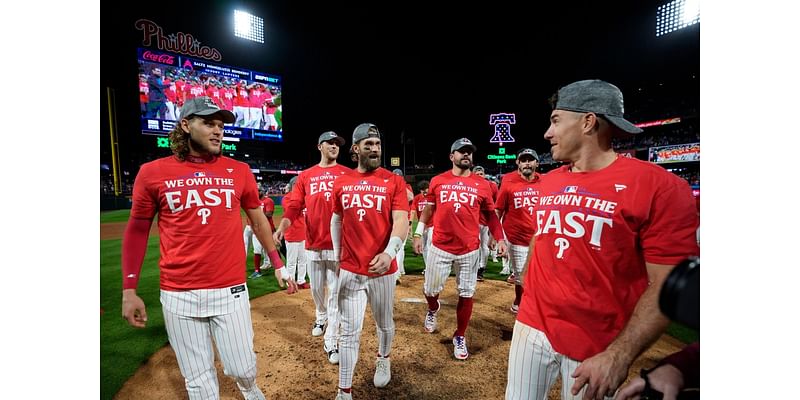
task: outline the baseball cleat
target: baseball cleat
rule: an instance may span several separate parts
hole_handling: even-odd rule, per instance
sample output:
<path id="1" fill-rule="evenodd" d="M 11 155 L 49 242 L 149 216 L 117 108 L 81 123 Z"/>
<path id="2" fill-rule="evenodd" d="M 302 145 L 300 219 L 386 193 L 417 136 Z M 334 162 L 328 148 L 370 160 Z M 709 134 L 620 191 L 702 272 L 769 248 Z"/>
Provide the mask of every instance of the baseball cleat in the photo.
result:
<path id="1" fill-rule="evenodd" d="M 510 310 L 513 314 L 517 314 L 519 310 L 519 306 L 515 304 L 512 304 L 511 308 L 510 306 Z"/>
<path id="2" fill-rule="evenodd" d="M 377 356 L 375 363 L 376 368 L 373 381 L 375 387 L 379 388 L 383 388 L 388 384 L 391 379 L 390 359 Z"/>
<path id="3" fill-rule="evenodd" d="M 454 355 L 456 359 L 463 360 L 467 359 L 469 355 L 466 344 L 464 336 L 456 336 L 453 338 L 454 350 Z"/>
<path id="4" fill-rule="evenodd" d="M 262 274 L 260 272 L 256 271 L 257 272 L 253 272 L 249 277 L 249 279 L 253 279 L 262 277 Z"/>
<path id="5" fill-rule="evenodd" d="M 514 273 L 511 273 L 511 274 L 507 279 L 506 281 L 513 284 L 516 283 L 516 278 Z"/>
<path id="6" fill-rule="evenodd" d="M 324 324 L 314 323 L 311 333 L 312 336 L 316 337 L 321 336 L 324 332 Z"/>
<path id="7" fill-rule="evenodd" d="M 339 355 L 338 348 L 334 346 L 332 349 L 328 350 L 327 346 L 324 346 L 324 349 L 327 354 L 328 360 L 331 364 L 335 364 L 334 365 L 339 363 Z"/>
<path id="8" fill-rule="evenodd" d="M 298 284 L 298 289 L 310 289 L 310 286 L 308 282 L 304 282 L 300 284 Z"/>
<path id="9" fill-rule="evenodd" d="M 335 400 L 352 400 L 352 394 L 343 392 L 340 390 L 339 389 L 336 397 Z"/>
<path id="10" fill-rule="evenodd" d="M 437 318 L 436 316 L 441 306 L 439 302 L 439 307 L 436 311 L 432 311 L 428 310 L 425 319 L 424 323 L 424 327 L 425 331 L 429 333 L 433 333 L 436 329 L 437 325 Z"/>

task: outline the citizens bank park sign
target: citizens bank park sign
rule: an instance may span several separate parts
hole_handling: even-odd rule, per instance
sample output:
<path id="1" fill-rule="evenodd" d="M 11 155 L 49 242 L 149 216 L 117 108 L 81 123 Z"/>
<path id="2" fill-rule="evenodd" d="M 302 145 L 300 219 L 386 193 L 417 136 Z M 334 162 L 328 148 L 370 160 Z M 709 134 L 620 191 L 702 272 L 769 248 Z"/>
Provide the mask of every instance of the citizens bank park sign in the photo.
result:
<path id="1" fill-rule="evenodd" d="M 201 45 L 200 41 L 196 39 L 193 35 L 181 32 L 165 34 L 163 29 L 156 23 L 147 19 L 140 19 L 135 22 L 136 29 L 142 31 L 143 35 L 142 45 L 148 47 L 155 45 L 158 49 L 206 59 L 216 61 L 222 60 L 221 52 L 215 48 Z M 156 61 L 162 62 L 159 60 L 151 60 Z"/>

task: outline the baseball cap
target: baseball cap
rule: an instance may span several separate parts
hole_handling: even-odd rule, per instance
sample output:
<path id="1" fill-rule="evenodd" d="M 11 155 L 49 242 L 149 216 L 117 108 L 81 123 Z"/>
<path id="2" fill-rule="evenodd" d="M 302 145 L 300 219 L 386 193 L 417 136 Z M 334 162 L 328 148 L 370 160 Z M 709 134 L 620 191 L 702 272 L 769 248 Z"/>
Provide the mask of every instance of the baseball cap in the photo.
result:
<path id="1" fill-rule="evenodd" d="M 623 118 L 624 105 L 622 92 L 614 85 L 601 80 L 593 79 L 574 82 L 559 89 L 555 109 L 579 112 L 593 112 L 603 116 L 616 127 L 627 133 L 634 134 L 644 131 Z"/>
<path id="2" fill-rule="evenodd" d="M 484 167 L 478 165 L 473 168 L 473 172 L 481 171 L 485 172 Z"/>
<path id="3" fill-rule="evenodd" d="M 196 97 L 186 101 L 182 107 L 181 106 L 180 114 L 182 118 L 188 118 L 193 115 L 203 116 L 207 116 L 215 114 L 219 114 L 223 123 L 231 123 L 235 122 L 235 116 L 231 111 L 220 109 L 218 105 L 216 105 L 210 97 L 205 96 L 201 97 Z"/>
<path id="4" fill-rule="evenodd" d="M 396 175 L 403 176 L 403 171 L 401 169 L 397 168 L 392 171 L 392 173 Z"/>
<path id="5" fill-rule="evenodd" d="M 318 144 L 322 144 L 323 142 L 330 141 L 332 140 L 336 142 L 338 146 L 342 146 L 346 143 L 345 139 L 340 136 L 338 136 L 335 132 L 331 131 L 327 131 L 320 135 L 318 140 Z"/>
<path id="6" fill-rule="evenodd" d="M 531 157 L 537 161 L 539 161 L 539 158 L 537 153 L 533 150 L 529 148 L 522 148 L 517 154 L 517 159 L 520 159 L 522 156 L 527 155 L 531 156 Z"/>
<path id="7" fill-rule="evenodd" d="M 465 147 L 469 147 L 473 153 L 478 149 L 476 147 L 469 139 L 465 138 L 461 138 L 457 140 L 451 145 L 451 153 L 452 153 L 457 150 L 459 150 Z"/>
<path id="8" fill-rule="evenodd" d="M 356 127 L 354 131 L 352 136 L 352 140 L 353 144 L 356 144 L 362 140 L 371 137 L 380 137 L 380 133 L 378 129 L 374 124 L 368 123 L 362 123 Z"/>

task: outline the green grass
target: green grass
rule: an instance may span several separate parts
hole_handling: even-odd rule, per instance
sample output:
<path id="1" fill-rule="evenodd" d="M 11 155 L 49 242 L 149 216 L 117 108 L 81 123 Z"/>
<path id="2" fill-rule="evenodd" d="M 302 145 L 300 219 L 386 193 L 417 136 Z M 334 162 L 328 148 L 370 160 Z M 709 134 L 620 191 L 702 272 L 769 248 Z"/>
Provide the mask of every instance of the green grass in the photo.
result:
<path id="1" fill-rule="evenodd" d="M 100 268 L 100 307 L 103 312 L 100 318 L 100 363 L 101 399 L 111 399 L 142 364 L 156 351 L 168 343 L 159 296 L 159 272 L 158 268 L 159 250 L 159 237 L 152 234 L 148 241 L 147 251 L 140 275 L 140 279 L 137 293 L 143 300 L 147 308 L 148 321 L 145 329 L 136 329 L 129 326 L 121 317 L 121 240 L 100 240 Z M 272 273 L 267 273 L 261 279 L 247 280 L 250 299 L 280 290 Z M 101 222 L 125 222 L 129 213 L 128 209 L 101 213 Z M 251 249 L 247 259 L 248 276 L 253 270 Z M 282 209 L 276 205 L 276 215 L 280 215 Z"/>

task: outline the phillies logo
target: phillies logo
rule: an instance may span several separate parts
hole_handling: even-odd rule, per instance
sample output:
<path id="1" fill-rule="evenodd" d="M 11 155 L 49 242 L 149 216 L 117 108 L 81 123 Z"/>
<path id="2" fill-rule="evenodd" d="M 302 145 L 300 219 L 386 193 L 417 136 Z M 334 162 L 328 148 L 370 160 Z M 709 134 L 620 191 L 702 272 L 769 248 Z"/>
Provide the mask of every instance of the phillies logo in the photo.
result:
<path id="1" fill-rule="evenodd" d="M 202 221 L 201 224 L 204 225 L 208 224 L 207 219 L 209 215 L 210 217 L 211 212 L 210 209 L 206 208 L 201 208 L 197 210 L 197 215 L 202 217 Z"/>
<path id="2" fill-rule="evenodd" d="M 143 59 L 160 63 L 165 64 L 173 65 L 175 57 L 171 55 L 165 54 L 157 54 L 153 53 L 148 50 L 143 53 L 142 56 Z"/>
<path id="3" fill-rule="evenodd" d="M 557 238 L 554 242 L 554 246 L 558 246 L 559 250 L 556 256 L 559 259 L 563 259 L 563 255 L 564 251 L 570 247 L 570 245 L 569 241 L 563 238 Z"/>
<path id="4" fill-rule="evenodd" d="M 366 213 L 366 210 L 362 209 L 358 209 L 356 213 L 359 215 L 359 221 L 363 221 L 363 218 Z"/>
<path id="5" fill-rule="evenodd" d="M 324 196 L 326 200 L 327 201 L 325 202 L 330 201 L 331 193 L 332 192 L 324 192 Z"/>
<path id="6" fill-rule="evenodd" d="M 534 207 L 531 206 L 529 207 L 528 208 L 530 215 L 534 215 L 533 214 Z"/>
<path id="7" fill-rule="evenodd" d="M 461 207 L 462 206 L 461 203 L 455 203 L 453 204 L 455 211 L 453 211 L 457 213 Z"/>

